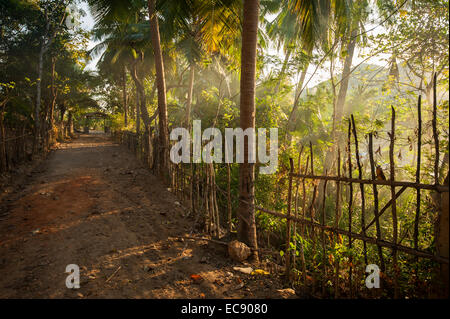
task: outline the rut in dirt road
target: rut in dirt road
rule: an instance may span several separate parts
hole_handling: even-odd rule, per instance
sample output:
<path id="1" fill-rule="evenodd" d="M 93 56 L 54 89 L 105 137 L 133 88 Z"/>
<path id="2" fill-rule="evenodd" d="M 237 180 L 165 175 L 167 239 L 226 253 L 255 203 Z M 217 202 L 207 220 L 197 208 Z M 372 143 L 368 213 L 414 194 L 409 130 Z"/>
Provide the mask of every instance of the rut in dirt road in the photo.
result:
<path id="1" fill-rule="evenodd" d="M 105 134 L 84 135 L 70 143 L 65 143 L 49 157 L 40 171 L 36 172 L 22 190 L 10 195 L 7 204 L 3 203 L 0 224 L 0 298 L 228 298 L 258 298 L 279 297 L 277 290 L 283 287 L 276 277 L 262 279 L 246 277 L 233 271 L 234 264 L 227 256 L 226 247 L 206 241 L 183 240 L 178 236 L 186 236 L 192 231 L 195 220 L 177 201 L 176 197 L 171 193 L 123 147 L 115 144 Z M 65 282 L 68 274 L 64 271 L 69 263 L 80 266 L 80 289 L 67 289 Z M 200 274 L 203 280 L 194 284 L 190 278 L 190 274 Z"/>

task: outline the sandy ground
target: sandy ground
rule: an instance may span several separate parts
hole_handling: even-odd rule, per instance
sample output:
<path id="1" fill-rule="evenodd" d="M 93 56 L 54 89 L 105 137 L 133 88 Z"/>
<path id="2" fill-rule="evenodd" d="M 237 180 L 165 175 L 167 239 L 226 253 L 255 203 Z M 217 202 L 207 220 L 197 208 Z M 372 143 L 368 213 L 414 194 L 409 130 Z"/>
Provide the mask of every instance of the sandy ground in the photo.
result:
<path id="1" fill-rule="evenodd" d="M 276 274 L 255 277 L 233 270 L 233 266 L 244 266 L 231 260 L 227 255 L 226 246 L 203 240 L 181 239 L 177 236 L 188 236 L 193 229 L 194 219 L 177 201 L 176 197 L 171 193 L 122 146 L 115 144 L 102 134 L 83 135 L 69 143 L 64 143 L 25 181 L 4 197 L 0 205 L 0 298 L 279 298 L 287 295 L 278 291 L 283 288 L 280 278 Z M 80 268 L 80 289 L 67 289 L 65 282 L 68 275 L 65 271 L 68 264 L 77 264 Z M 203 280 L 197 281 L 191 279 L 192 274 L 200 275 Z"/>

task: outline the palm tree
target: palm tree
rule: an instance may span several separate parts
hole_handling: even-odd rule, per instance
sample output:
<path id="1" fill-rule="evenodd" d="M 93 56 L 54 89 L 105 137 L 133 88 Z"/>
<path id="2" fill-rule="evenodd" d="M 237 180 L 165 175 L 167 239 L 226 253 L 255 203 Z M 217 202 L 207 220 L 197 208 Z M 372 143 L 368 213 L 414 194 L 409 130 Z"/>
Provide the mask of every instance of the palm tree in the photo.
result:
<path id="1" fill-rule="evenodd" d="M 169 146 L 168 129 L 168 118 L 166 96 L 166 87 L 164 69 L 164 64 L 162 55 L 160 37 L 158 19 L 156 12 L 156 0 L 148 0 L 148 8 L 150 23 L 151 40 L 153 49 L 155 66 L 158 97 L 159 129 L 159 158 L 160 162 L 159 171 L 161 176 L 168 168 L 168 151 Z"/>
<path id="2" fill-rule="evenodd" d="M 184 56 L 188 63 L 189 70 L 188 93 L 186 104 L 185 126 L 190 128 L 190 120 L 195 74 L 199 61 L 207 55 L 227 55 L 227 50 L 237 39 L 240 26 L 239 21 L 233 11 L 237 1 L 213 0 L 188 0 L 190 1 L 168 2 L 163 3 L 162 12 L 165 18 L 164 33 L 168 36 L 174 39 L 174 45 Z"/>
<path id="3" fill-rule="evenodd" d="M 152 118 L 149 116 L 146 104 L 146 98 L 143 80 L 145 76 L 151 68 L 152 60 L 150 37 L 149 33 L 150 29 L 148 23 L 145 23 L 137 5 L 132 3 L 129 8 L 129 13 L 125 16 L 114 14 L 112 9 L 97 22 L 94 32 L 95 39 L 103 41 L 95 46 L 91 51 L 94 55 L 105 49 L 99 62 L 102 66 L 106 65 L 109 70 L 119 78 L 122 86 L 122 90 L 126 91 L 125 82 L 125 75 L 124 73 L 127 65 L 136 87 L 136 102 L 137 106 L 136 111 L 136 130 L 139 134 L 140 118 L 141 116 L 145 127 L 145 133 L 149 136 L 151 122 Z M 124 107 L 126 113 L 126 92 L 123 91 Z M 110 67 L 117 64 L 120 67 Z"/>
<path id="4" fill-rule="evenodd" d="M 127 126 L 128 122 L 128 101 L 126 81 L 127 65 L 131 63 L 132 55 L 130 44 L 130 40 L 125 38 L 131 35 L 129 26 L 133 23 L 137 23 L 139 7 L 137 3 L 132 1 L 127 4 L 120 2 L 111 1 L 106 3 L 100 0 L 91 0 L 89 3 L 96 18 L 96 22 L 94 32 L 94 40 L 102 41 L 91 50 L 91 55 L 95 56 L 104 51 L 99 62 L 99 66 L 103 68 L 107 68 L 109 73 L 119 82 L 122 88 L 122 99 L 124 115 L 124 125 Z"/>
<path id="5" fill-rule="evenodd" d="M 36 100 L 34 116 L 35 126 L 35 132 L 34 149 L 37 149 L 40 142 L 41 134 L 41 123 L 40 119 L 41 95 L 42 90 L 41 85 L 43 76 L 44 58 L 46 54 L 49 50 L 57 34 L 62 30 L 66 15 L 66 3 L 63 2 L 55 3 L 51 1 L 48 1 L 40 3 L 39 11 L 41 15 L 42 24 L 46 27 L 42 30 L 40 48 L 38 58 L 38 66 L 36 84 Z"/>
<path id="6" fill-rule="evenodd" d="M 168 169 L 168 149 L 169 145 L 168 132 L 168 120 L 166 96 L 166 89 L 164 69 L 164 64 L 162 56 L 161 44 L 158 21 L 156 10 L 156 0 L 149 0 L 147 6 L 150 22 L 150 34 L 151 46 L 153 51 L 158 95 L 159 138 L 159 161 L 160 159 L 159 172 L 161 175 Z M 115 25 L 136 23 L 136 17 L 143 8 L 141 1 L 99 0 L 90 0 L 88 1 L 95 14 L 97 28 L 109 29 Z M 143 57 L 142 51 L 130 47 L 135 58 L 132 64 L 132 77 L 140 91 L 140 110 L 142 115 L 148 114 L 143 104 L 145 101 L 145 94 L 143 94 L 143 85 L 141 85 L 137 72 L 134 68 L 137 68 L 137 56 Z M 144 124 L 148 123 L 144 119 Z"/>
<path id="7" fill-rule="evenodd" d="M 242 129 L 251 128 L 255 128 L 255 85 L 256 63 L 256 54 L 258 30 L 259 8 L 259 0 L 245 0 L 243 11 L 242 41 L 241 58 L 241 86 L 240 105 L 240 124 Z M 300 28 L 294 34 L 299 37 L 303 48 L 310 52 L 318 44 L 317 42 L 326 37 L 328 30 L 328 20 L 331 10 L 331 5 L 329 1 L 323 0 L 295 0 L 293 1 L 284 1 L 285 9 L 289 10 L 290 14 L 284 17 L 294 17 Z M 246 143 L 244 154 L 244 163 L 240 164 L 239 189 L 240 194 L 239 199 L 239 213 L 240 221 L 238 231 L 238 236 L 252 247 L 254 252 L 254 259 L 258 261 L 257 248 L 256 228 L 255 224 L 254 165 L 248 162 L 248 150 Z M 345 0 L 336 0 L 335 8 L 341 8 Z"/>
<path id="8" fill-rule="evenodd" d="M 335 0 L 331 1 L 317 0 L 284 0 L 277 3 L 276 7 L 270 9 L 278 12 L 276 18 L 270 23 L 268 23 L 266 28 L 267 32 L 272 39 L 278 42 L 278 46 L 284 45 L 286 56 L 280 75 L 280 83 L 284 76 L 289 59 L 292 53 L 296 53 L 304 64 L 299 68 L 301 72 L 298 83 L 296 84 L 293 107 L 288 117 L 286 128 L 286 132 L 288 135 L 296 119 L 296 113 L 298 108 L 306 74 L 313 50 L 318 49 L 323 49 L 326 53 L 328 50 L 328 39 L 330 18 L 334 18 L 334 21 L 337 27 L 337 32 L 344 33 L 347 25 L 349 15 L 348 6 L 348 0 Z M 297 52 L 292 52 L 297 48 Z"/>
<path id="9" fill-rule="evenodd" d="M 343 25 L 340 26 L 341 30 L 340 33 L 343 34 L 342 46 L 341 51 L 346 53 L 344 61 L 342 74 L 339 86 L 339 90 L 334 109 L 333 125 L 332 134 L 337 140 L 340 137 L 336 136 L 336 129 L 339 125 L 342 119 L 344 112 L 345 101 L 348 89 L 348 86 L 351 72 L 351 68 L 356 44 L 361 36 L 358 34 L 363 34 L 364 27 L 363 23 L 368 17 L 367 11 L 368 1 L 354 1 L 350 0 L 347 7 L 340 10 L 347 10 L 346 14 L 342 13 L 340 16 L 346 18 L 341 20 Z"/>
<path id="10" fill-rule="evenodd" d="M 240 125 L 243 130 L 255 127 L 255 88 L 256 66 L 257 41 L 258 33 L 259 7 L 259 0 L 244 0 L 243 11 L 242 41 L 241 58 L 240 103 Z M 254 181 L 255 175 L 253 163 L 249 163 L 248 144 L 250 141 L 246 140 L 244 147 L 244 163 L 240 164 L 239 171 L 239 206 L 238 211 L 240 218 L 240 222 L 238 228 L 238 238 L 250 245 L 253 250 L 253 257 L 254 261 L 258 261 L 256 228 L 255 219 L 255 194 Z"/>

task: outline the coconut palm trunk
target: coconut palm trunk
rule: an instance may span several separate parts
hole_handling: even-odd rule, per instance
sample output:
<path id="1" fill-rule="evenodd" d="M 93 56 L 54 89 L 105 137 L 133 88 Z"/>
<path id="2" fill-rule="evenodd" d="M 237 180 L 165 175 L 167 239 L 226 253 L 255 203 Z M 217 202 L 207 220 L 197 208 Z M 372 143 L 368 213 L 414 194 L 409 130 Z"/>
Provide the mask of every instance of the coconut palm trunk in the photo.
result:
<path id="1" fill-rule="evenodd" d="M 309 66 L 308 62 L 303 68 L 302 72 L 301 72 L 299 81 L 296 86 L 294 103 L 290 114 L 289 115 L 286 127 L 287 140 L 286 141 L 290 143 L 291 139 L 291 134 L 290 136 L 289 132 L 294 129 L 294 123 L 296 122 L 297 116 L 297 111 L 299 104 L 300 100 L 300 96 L 303 91 L 303 86 L 306 75 L 307 70 Z"/>
<path id="2" fill-rule="evenodd" d="M 339 125 L 342 119 L 344 112 L 345 101 L 348 89 L 348 86 L 350 77 L 351 69 L 356 41 L 357 30 L 353 30 L 347 48 L 347 54 L 344 61 L 344 65 L 337 99 L 336 104 L 333 125 L 333 134 L 336 135 L 336 129 Z"/>
<path id="3" fill-rule="evenodd" d="M 122 79 L 122 95 L 123 99 L 124 117 L 124 126 L 126 127 L 128 124 L 128 114 L 127 95 L 126 76 L 126 68 L 124 64 L 123 68 Z"/>
<path id="4" fill-rule="evenodd" d="M 341 80 L 339 88 L 338 95 L 334 109 L 333 123 L 332 130 L 333 144 L 325 156 L 324 169 L 329 173 L 333 173 L 333 164 L 335 160 L 335 155 L 337 151 L 337 147 L 343 143 L 342 138 L 343 140 L 342 134 L 343 130 L 338 129 L 341 123 L 344 112 L 345 102 L 348 89 L 350 75 L 356 41 L 357 30 L 355 28 L 351 33 L 351 37 L 347 46 L 347 54 L 345 58 L 344 63 Z M 322 179 L 319 183 L 318 191 L 318 198 L 322 198 L 324 189 L 324 182 Z M 316 208 L 320 210 L 322 204 L 320 200 L 316 204 Z"/>
<path id="5" fill-rule="evenodd" d="M 191 125 L 190 124 L 190 118 L 192 101 L 193 91 L 194 82 L 195 70 L 195 65 L 193 62 L 190 67 L 189 83 L 188 96 L 186 106 L 186 128 L 190 129 Z"/>
<path id="6" fill-rule="evenodd" d="M 136 101 L 135 112 L 136 130 L 136 134 L 139 134 L 140 132 L 140 110 L 139 112 L 140 106 L 140 97 L 139 90 L 137 85 L 135 85 L 136 87 Z"/>
<path id="7" fill-rule="evenodd" d="M 138 74 L 137 71 L 137 61 L 135 61 L 132 66 L 132 70 L 131 75 L 136 86 L 137 96 L 137 102 L 138 100 L 136 113 L 137 115 L 137 121 L 139 118 L 139 113 L 143 121 L 146 133 L 148 133 L 150 129 L 150 119 L 146 105 L 146 101 L 145 90 L 142 79 L 140 79 Z"/>
<path id="8" fill-rule="evenodd" d="M 255 88 L 256 66 L 257 42 L 258 23 L 259 13 L 259 0 L 245 0 L 243 11 L 242 45 L 241 54 L 241 69 L 240 92 L 240 125 L 243 130 L 255 127 Z M 238 238 L 249 245 L 253 250 L 253 257 L 254 261 L 258 261 L 256 228 L 255 219 L 255 208 L 254 203 L 255 199 L 254 180 L 255 175 L 254 168 L 254 163 L 248 163 L 248 145 L 249 141 L 246 138 L 244 148 L 244 163 L 241 163 L 239 169 L 239 193 L 240 191 L 238 214 L 239 218 L 238 231 Z"/>
<path id="9" fill-rule="evenodd" d="M 41 95 L 41 86 L 43 71 L 44 55 L 47 50 L 45 42 L 45 38 L 43 37 L 39 54 L 38 70 L 38 74 L 36 82 L 36 102 L 34 112 L 35 133 L 34 140 L 34 148 L 35 152 L 38 149 L 40 141 L 40 117 Z"/>
<path id="10" fill-rule="evenodd" d="M 148 7 L 150 23 L 151 40 L 154 53 L 156 76 L 158 95 L 159 128 L 159 157 L 160 161 L 159 172 L 161 176 L 168 168 L 168 149 L 169 145 L 168 132 L 168 119 L 166 99 L 166 89 L 164 71 L 164 66 L 161 48 L 158 21 L 156 14 L 156 9 L 155 0 L 148 0 Z"/>
<path id="11" fill-rule="evenodd" d="M 51 83 L 51 91 L 50 89 L 51 95 L 51 101 L 49 113 L 48 118 L 48 126 L 51 131 L 50 130 L 51 137 L 53 140 L 54 130 L 54 115 L 56 103 L 57 96 L 58 92 L 55 85 L 55 74 L 56 58 L 52 58 L 52 62 Z"/>

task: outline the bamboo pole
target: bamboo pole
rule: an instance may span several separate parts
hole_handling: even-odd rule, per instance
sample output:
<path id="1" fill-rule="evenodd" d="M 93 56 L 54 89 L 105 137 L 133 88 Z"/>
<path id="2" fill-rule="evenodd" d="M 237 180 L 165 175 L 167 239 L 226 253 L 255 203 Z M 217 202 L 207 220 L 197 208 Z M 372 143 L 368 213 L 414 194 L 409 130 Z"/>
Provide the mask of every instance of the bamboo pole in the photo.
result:
<path id="1" fill-rule="evenodd" d="M 191 213 L 193 214 L 195 213 L 194 194 L 194 185 L 195 183 L 194 178 L 195 180 L 194 173 L 194 166 L 192 162 L 190 164 L 190 174 L 189 193 L 189 197 L 191 209 Z"/>
<path id="2" fill-rule="evenodd" d="M 378 218 L 382 216 L 385 211 L 391 206 L 393 202 L 392 200 L 393 199 L 389 200 L 387 204 L 380 210 L 378 214 Z M 407 188 L 408 187 L 404 186 L 396 193 L 394 198 L 397 199 Z M 376 217 L 363 229 L 368 230 L 376 221 Z"/>
<path id="3" fill-rule="evenodd" d="M 359 146 L 358 143 L 356 128 L 355 122 L 353 114 L 351 116 L 355 146 L 356 159 L 358 170 L 358 179 L 362 179 L 362 166 L 360 160 Z M 359 184 L 360 185 L 361 201 L 361 221 L 362 233 L 365 237 L 366 234 L 365 227 L 365 199 L 364 184 Z M 365 265 L 369 264 L 368 263 L 367 252 L 367 245 L 365 241 L 363 241 L 363 249 Z"/>
<path id="4" fill-rule="evenodd" d="M 421 104 L 421 97 L 419 94 L 418 101 L 418 128 L 417 135 L 418 133 L 417 150 L 417 154 L 416 179 L 416 183 L 420 183 L 421 158 L 421 143 L 422 127 Z M 414 232 L 413 236 L 414 244 L 414 248 L 417 249 L 419 248 L 418 244 L 419 230 L 420 210 L 421 194 L 420 189 L 416 189 L 416 212 L 414 226 Z M 416 270 L 415 274 L 416 280 L 416 285 L 418 282 L 418 267 L 417 263 L 418 261 L 416 257 Z"/>
<path id="5" fill-rule="evenodd" d="M 389 158 L 390 166 L 390 180 L 393 181 L 395 180 L 395 165 L 394 161 L 395 135 L 395 110 L 393 106 L 391 106 L 391 110 L 392 114 L 391 119 L 391 133 L 389 134 L 390 138 Z M 396 193 L 394 185 L 391 185 L 391 198 L 392 202 L 391 206 L 393 229 L 393 243 L 397 245 L 398 235 L 398 224 L 396 206 L 396 201 L 395 197 Z M 399 294 L 398 287 L 398 270 L 397 253 L 397 249 L 394 247 L 392 251 L 393 257 L 394 279 L 394 298 L 397 299 Z"/>
<path id="6" fill-rule="evenodd" d="M 212 232 L 211 221 L 212 223 L 211 218 L 209 204 L 209 181 L 207 167 L 205 164 L 203 169 L 205 178 L 204 176 L 205 181 L 204 186 L 204 205 L 206 220 L 206 224 L 205 222 L 206 227 L 206 231 L 207 233 L 211 233 Z"/>
<path id="7" fill-rule="evenodd" d="M 334 227 L 337 229 L 339 226 L 339 222 L 341 214 L 341 206 L 340 202 L 341 190 L 341 186 L 339 181 L 336 181 L 336 188 L 335 211 L 335 220 Z M 339 296 L 339 260 L 340 259 L 336 258 L 335 263 L 335 298 L 337 299 Z M 341 170 L 341 160 L 340 149 L 338 146 L 337 172 L 339 178 L 341 174 L 340 168 Z M 339 234 L 335 234 L 335 242 L 341 243 L 339 238 Z"/>
<path id="8" fill-rule="evenodd" d="M 320 180 L 329 180 L 338 181 L 348 183 L 358 183 L 374 185 L 383 185 L 399 187 L 406 187 L 418 189 L 433 190 L 440 192 L 449 192 L 449 185 L 434 185 L 419 183 L 403 181 L 378 180 L 372 180 L 352 178 L 345 177 L 329 176 L 316 175 L 306 174 L 301 174 L 293 173 L 293 177 L 298 177 L 307 179 Z"/>
<path id="9" fill-rule="evenodd" d="M 317 193 L 317 184 L 313 182 L 313 191 L 311 203 L 309 209 L 309 213 L 312 220 L 314 221 L 315 213 L 315 205 Z M 310 227 L 310 235 L 312 243 L 312 257 L 313 265 L 317 264 L 316 263 L 316 236 L 315 231 L 317 230 L 313 227 Z M 311 170 L 311 174 L 315 175 L 314 174 L 314 167 L 313 162 L 314 164 L 313 149 L 312 143 L 310 140 L 310 150 Z M 316 273 L 314 270 L 312 273 L 313 276 L 312 287 L 313 292 L 315 292 L 317 279 L 316 281 Z"/>
<path id="10" fill-rule="evenodd" d="M 436 94 L 437 78 L 436 72 L 434 75 L 433 88 L 433 115 L 432 122 L 433 136 L 435 147 L 435 155 L 434 170 L 434 174 L 435 184 L 438 185 L 439 183 L 439 140 L 437 128 L 437 98 Z"/>
<path id="11" fill-rule="evenodd" d="M 326 248 L 325 235 L 324 228 L 322 228 L 321 231 L 322 253 L 322 264 L 323 262 L 322 269 L 322 295 L 325 295 L 325 290 L 327 281 L 327 277 L 326 254 Z M 325 204 L 326 198 L 327 180 L 324 181 L 324 186 L 322 204 L 322 215 L 321 222 L 324 227 L 326 225 L 326 221 Z M 327 173 L 325 170 L 325 175 L 327 175 Z"/>
<path id="12" fill-rule="evenodd" d="M 231 234 L 232 230 L 232 211 L 231 192 L 231 170 L 230 163 L 227 163 L 227 202 L 228 222 L 228 230 Z"/>
<path id="13" fill-rule="evenodd" d="M 290 280 L 291 264 L 290 265 L 291 260 L 290 256 L 291 256 L 290 244 L 291 238 L 291 222 L 289 218 L 288 217 L 286 224 L 286 247 L 285 256 L 286 264 L 286 279 L 289 283 Z M 292 187 L 292 174 L 289 174 L 288 198 L 287 215 L 289 217 L 291 217 L 291 209 Z M 289 157 L 290 169 L 290 173 L 293 173 L 293 159 Z"/>
<path id="14" fill-rule="evenodd" d="M 349 242 L 348 246 L 350 251 L 352 250 L 352 215 L 353 193 L 353 185 L 351 182 L 349 185 L 348 212 L 348 227 L 349 237 L 348 235 Z M 349 119 L 348 128 L 347 153 L 348 157 L 348 172 L 349 178 L 352 178 L 352 174 L 351 153 L 351 122 Z M 352 279 L 352 272 L 353 268 L 352 265 L 353 259 L 351 255 L 349 257 L 349 280 L 350 298 L 354 297 L 353 296 Z"/>
<path id="15" fill-rule="evenodd" d="M 298 203 L 299 187 L 299 183 L 300 181 L 298 177 L 296 180 L 296 190 L 294 200 L 295 205 L 294 212 L 295 217 L 298 217 Z M 297 245 L 297 225 L 298 224 L 294 223 L 293 228 L 293 240 L 294 246 L 296 249 Z M 302 146 L 299 153 L 298 160 L 298 164 L 297 164 L 299 172 L 300 172 L 301 166 L 301 157 L 303 150 L 303 144 Z M 294 269 L 296 266 L 296 254 L 293 254 L 293 261 Z M 300 250 L 302 251 L 302 247 Z"/>
<path id="16" fill-rule="evenodd" d="M 301 230 L 300 228 L 302 240 L 301 246 L 302 250 L 301 252 L 302 254 L 301 259 L 302 257 L 302 263 L 303 281 L 305 285 L 306 283 L 306 264 L 304 254 L 304 248 L 303 243 L 305 236 L 305 225 L 301 223 Z M 306 189 L 305 180 L 306 179 L 302 178 L 302 218 L 304 219 L 306 216 Z M 309 156 L 308 154 L 306 161 L 306 166 L 303 172 L 307 173 L 308 171 L 309 160 Z"/>
<path id="17" fill-rule="evenodd" d="M 212 163 L 207 163 L 206 166 L 208 171 L 209 177 L 208 182 L 210 186 L 209 188 L 209 192 L 208 197 L 210 201 L 209 203 L 210 207 L 210 211 L 212 222 L 212 227 L 213 233 L 217 238 L 218 236 L 218 223 L 216 211 L 216 207 L 214 201 L 214 189 L 215 185 L 213 177 L 214 172 L 212 168 Z"/>
<path id="18" fill-rule="evenodd" d="M 212 186 L 213 192 L 212 194 L 213 198 L 214 206 L 216 217 L 216 235 L 219 239 L 220 237 L 220 218 L 217 200 L 216 184 L 215 177 L 216 176 L 215 171 L 214 164 L 212 163 L 209 165 L 211 166 L 212 176 Z"/>
<path id="19" fill-rule="evenodd" d="M 185 197 L 185 180 L 184 167 L 183 163 L 180 163 L 181 175 L 180 181 L 181 189 L 181 198 L 184 203 Z"/>

